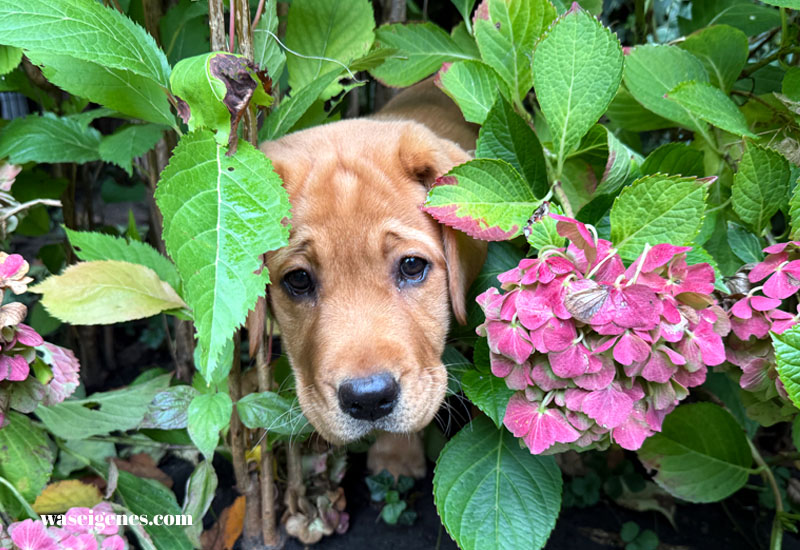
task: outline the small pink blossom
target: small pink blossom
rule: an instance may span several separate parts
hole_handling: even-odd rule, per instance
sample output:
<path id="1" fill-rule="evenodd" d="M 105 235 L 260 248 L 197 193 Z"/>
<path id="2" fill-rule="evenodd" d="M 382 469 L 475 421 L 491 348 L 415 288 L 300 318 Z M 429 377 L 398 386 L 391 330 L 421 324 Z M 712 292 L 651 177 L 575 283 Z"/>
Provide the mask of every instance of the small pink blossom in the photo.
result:
<path id="1" fill-rule="evenodd" d="M 791 296 L 797 292 L 800 287 L 800 260 L 795 260 L 779 264 L 773 273 L 766 282 L 763 287 L 764 294 L 769 297 L 782 300 Z"/>
<path id="2" fill-rule="evenodd" d="M 551 409 L 540 410 L 539 404 L 530 402 L 523 395 L 515 394 L 508 403 L 504 420 L 504 424 L 514 436 L 522 438 L 533 454 L 540 454 L 556 443 L 570 443 L 578 439 L 580 434 L 570 424 L 561 412 Z"/>
<path id="3" fill-rule="evenodd" d="M 55 542 L 48 534 L 44 525 L 41 521 L 35 521 L 31 519 L 27 519 L 11 525 L 8 530 L 12 541 L 19 550 L 59 550 Z"/>

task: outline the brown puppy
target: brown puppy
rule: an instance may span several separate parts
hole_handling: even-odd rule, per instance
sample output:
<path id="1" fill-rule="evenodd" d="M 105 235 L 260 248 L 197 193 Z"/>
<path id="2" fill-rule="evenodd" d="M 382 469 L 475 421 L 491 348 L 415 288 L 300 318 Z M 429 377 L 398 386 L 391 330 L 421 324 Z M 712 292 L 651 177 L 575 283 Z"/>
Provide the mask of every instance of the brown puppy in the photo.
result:
<path id="1" fill-rule="evenodd" d="M 307 418 L 323 437 L 333 443 L 351 442 L 375 430 L 395 435 L 382 435 L 371 452 L 370 465 L 375 470 L 386 468 L 395 474 L 424 475 L 424 459 L 418 438 L 408 437 L 429 424 L 442 402 L 447 384 L 447 372 L 441 362 L 450 316 L 450 303 L 459 322 L 465 321 L 465 292 L 485 261 L 486 246 L 438 223 L 419 209 L 436 177 L 471 158 L 464 149 L 473 149 L 476 133 L 449 99 L 427 81 L 400 93 L 375 119 L 347 120 L 305 130 L 261 146 L 283 180 L 292 205 L 292 228 L 288 246 L 268 255 L 267 264 L 273 285 L 269 298 L 296 378 L 299 401 Z"/>

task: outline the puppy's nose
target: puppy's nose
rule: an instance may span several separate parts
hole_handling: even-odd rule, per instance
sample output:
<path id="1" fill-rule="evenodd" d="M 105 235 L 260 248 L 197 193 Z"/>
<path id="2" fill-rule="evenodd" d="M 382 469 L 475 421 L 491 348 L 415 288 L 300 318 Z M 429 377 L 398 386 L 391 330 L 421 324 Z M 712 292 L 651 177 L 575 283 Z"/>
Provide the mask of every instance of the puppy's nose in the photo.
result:
<path id="1" fill-rule="evenodd" d="M 399 387 L 397 382 L 391 374 L 385 372 L 367 377 L 347 380 L 341 383 L 338 390 L 338 396 L 340 407 L 343 411 L 354 418 L 374 421 L 390 414 L 394 407 L 399 393 Z"/>

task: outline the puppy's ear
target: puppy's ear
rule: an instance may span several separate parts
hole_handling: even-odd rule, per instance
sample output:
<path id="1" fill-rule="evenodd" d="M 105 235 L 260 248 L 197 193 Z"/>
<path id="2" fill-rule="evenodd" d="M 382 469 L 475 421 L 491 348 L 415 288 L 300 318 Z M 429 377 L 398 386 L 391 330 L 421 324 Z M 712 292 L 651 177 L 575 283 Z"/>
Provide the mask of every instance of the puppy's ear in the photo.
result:
<path id="1" fill-rule="evenodd" d="M 422 127 L 415 125 L 412 131 L 407 131 L 401 136 L 399 153 L 401 165 L 408 176 L 418 181 L 429 191 L 437 178 L 449 172 L 453 167 L 471 160 L 472 157 L 454 142 L 436 137 L 433 133 Z M 466 292 L 479 273 L 485 261 L 487 253 L 487 242 L 475 240 L 463 233 L 445 225 L 441 225 L 451 304 L 456 320 L 462 325 L 466 324 Z"/>

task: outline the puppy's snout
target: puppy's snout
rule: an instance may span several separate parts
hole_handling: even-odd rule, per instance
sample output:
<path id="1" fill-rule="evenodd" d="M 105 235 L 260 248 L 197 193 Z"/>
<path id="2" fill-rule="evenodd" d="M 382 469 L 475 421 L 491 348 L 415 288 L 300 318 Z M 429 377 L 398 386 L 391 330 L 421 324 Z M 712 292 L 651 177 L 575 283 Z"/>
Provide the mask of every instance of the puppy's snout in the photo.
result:
<path id="1" fill-rule="evenodd" d="M 374 421 L 391 413 L 395 405 L 399 392 L 399 385 L 391 374 L 385 372 L 366 377 L 347 380 L 341 383 L 338 390 L 338 396 L 340 407 L 345 413 L 356 419 Z"/>

